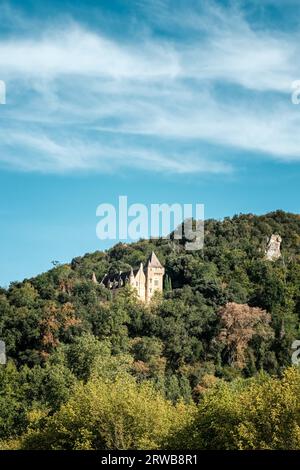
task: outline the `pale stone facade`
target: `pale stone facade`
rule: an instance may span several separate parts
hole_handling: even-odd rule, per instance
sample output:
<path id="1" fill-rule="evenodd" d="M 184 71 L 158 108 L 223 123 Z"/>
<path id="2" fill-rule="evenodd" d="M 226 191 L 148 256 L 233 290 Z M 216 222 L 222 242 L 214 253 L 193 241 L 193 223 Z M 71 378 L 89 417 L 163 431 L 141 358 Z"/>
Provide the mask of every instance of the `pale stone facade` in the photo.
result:
<path id="1" fill-rule="evenodd" d="M 159 261 L 154 252 L 153 251 L 150 257 L 146 266 L 146 272 L 145 295 L 145 302 L 149 302 L 156 291 L 163 292 L 163 277 L 165 272 L 164 268 Z"/>
<path id="2" fill-rule="evenodd" d="M 109 289 L 118 289 L 127 284 L 131 285 L 136 290 L 138 298 L 142 301 L 148 303 L 151 299 L 156 291 L 163 292 L 163 278 L 165 271 L 164 267 L 162 266 L 155 253 L 152 252 L 145 266 L 141 263 L 139 268 L 134 270 L 132 267 L 130 272 L 121 272 L 117 275 L 110 276 L 106 275 L 101 283 Z M 93 275 L 93 283 L 96 280 L 95 275 Z"/>

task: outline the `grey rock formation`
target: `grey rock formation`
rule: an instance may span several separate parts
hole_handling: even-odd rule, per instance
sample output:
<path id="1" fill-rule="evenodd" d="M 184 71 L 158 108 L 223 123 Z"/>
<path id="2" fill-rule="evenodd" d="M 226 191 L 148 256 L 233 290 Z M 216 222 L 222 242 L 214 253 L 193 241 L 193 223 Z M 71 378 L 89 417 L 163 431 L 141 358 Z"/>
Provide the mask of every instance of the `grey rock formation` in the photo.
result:
<path id="1" fill-rule="evenodd" d="M 280 247 L 281 247 L 282 238 L 277 234 L 272 234 L 270 238 L 265 252 L 265 256 L 267 260 L 271 261 L 275 261 L 281 257 Z"/>

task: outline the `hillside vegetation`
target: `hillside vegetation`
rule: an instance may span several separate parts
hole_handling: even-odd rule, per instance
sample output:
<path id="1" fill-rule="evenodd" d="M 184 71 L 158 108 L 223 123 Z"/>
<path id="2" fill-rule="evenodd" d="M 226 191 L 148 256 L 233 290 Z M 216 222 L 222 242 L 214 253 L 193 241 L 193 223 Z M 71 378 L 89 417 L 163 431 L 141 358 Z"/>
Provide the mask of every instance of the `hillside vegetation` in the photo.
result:
<path id="1" fill-rule="evenodd" d="M 269 449 L 300 448 L 300 370 L 291 366 L 292 342 L 300 338 L 300 216 L 279 211 L 262 216 L 241 215 L 219 221 L 209 219 L 205 224 L 205 242 L 203 251 L 188 252 L 178 240 L 143 240 L 130 244 L 118 244 L 106 252 L 97 252 L 73 259 L 70 264 L 60 265 L 34 278 L 11 284 L 8 289 L 0 289 L 0 339 L 5 341 L 8 360 L 6 366 L 0 366 L 0 439 L 2 448 L 47 449 L 134 449 L 167 448 Z M 150 305 L 140 304 L 131 288 L 125 287 L 114 297 L 109 290 L 91 281 L 94 272 L 99 282 L 106 273 L 116 273 L 145 262 L 153 249 L 166 269 L 164 296 L 157 295 Z M 282 237 L 281 258 L 275 262 L 265 261 L 265 251 L 269 237 L 276 232 Z"/>

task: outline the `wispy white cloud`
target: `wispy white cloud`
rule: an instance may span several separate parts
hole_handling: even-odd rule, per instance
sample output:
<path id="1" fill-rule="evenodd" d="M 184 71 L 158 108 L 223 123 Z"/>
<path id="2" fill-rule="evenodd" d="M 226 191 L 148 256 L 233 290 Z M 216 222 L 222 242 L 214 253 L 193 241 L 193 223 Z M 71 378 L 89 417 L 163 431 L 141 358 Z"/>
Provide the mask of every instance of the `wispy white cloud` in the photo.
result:
<path id="1" fill-rule="evenodd" d="M 0 67 L 10 76 L 21 76 L 26 79 L 39 78 L 50 80 L 66 75 L 74 75 L 84 77 L 107 77 L 111 79 L 135 79 L 146 80 L 158 78 L 164 76 L 172 78 L 178 74 L 179 68 L 176 55 L 167 45 L 151 43 L 143 45 L 140 51 L 138 47 L 125 47 L 120 44 L 84 29 L 74 24 L 68 27 L 66 31 L 50 30 L 37 39 L 22 38 L 5 40 L 0 43 Z"/>
<path id="2" fill-rule="evenodd" d="M 211 153 L 204 153 L 202 143 L 212 143 L 219 146 L 227 153 L 229 148 L 259 152 L 266 157 L 285 161 L 300 160 L 300 110 L 290 104 L 291 82 L 300 77 L 300 62 L 297 49 L 297 36 L 274 30 L 262 30 L 249 24 L 240 9 L 232 7 L 229 11 L 211 2 L 206 10 L 184 8 L 176 15 L 169 14 L 168 3 L 161 1 L 151 5 L 157 19 L 170 31 L 177 27 L 190 33 L 184 37 L 170 34 L 163 37 L 141 33 L 139 41 L 122 41 L 70 21 L 63 30 L 54 24 L 45 26 L 43 34 L 25 34 L 21 37 L 13 34 L 0 40 L 0 76 L 8 82 L 7 106 L 1 108 L 1 125 L 0 162 L 22 170 L 45 171 L 115 171 L 120 168 L 134 168 L 153 171 L 181 173 L 206 172 L 221 173 L 233 169 L 228 159 L 221 161 Z M 149 150 L 149 135 L 153 140 Z"/>
<path id="3" fill-rule="evenodd" d="M 121 168 L 133 168 L 146 170 L 150 169 L 155 172 L 165 171 L 180 174 L 199 172 L 223 173 L 231 172 L 232 168 L 230 164 L 218 161 L 208 161 L 189 152 L 183 160 L 182 155 L 175 152 L 171 154 L 136 146 L 127 145 L 124 149 L 120 144 L 110 145 L 80 140 L 75 138 L 71 140 L 65 139 L 56 140 L 40 133 L 36 134 L 21 132 L 14 132 L 10 136 L 0 132 L 1 141 L 10 151 L 1 157 L 3 164 L 16 166 L 21 170 L 27 171 L 31 170 L 45 172 L 88 171 L 94 170 L 106 173 L 111 173 Z"/>

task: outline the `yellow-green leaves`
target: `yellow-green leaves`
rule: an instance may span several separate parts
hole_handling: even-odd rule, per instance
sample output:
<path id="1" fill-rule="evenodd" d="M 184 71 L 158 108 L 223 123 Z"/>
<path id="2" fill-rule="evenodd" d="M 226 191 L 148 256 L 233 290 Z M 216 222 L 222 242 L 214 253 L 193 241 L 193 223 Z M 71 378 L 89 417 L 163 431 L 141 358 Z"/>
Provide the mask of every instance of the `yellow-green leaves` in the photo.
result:
<path id="1" fill-rule="evenodd" d="M 181 403 L 176 406 L 173 405 L 157 392 L 150 383 L 137 384 L 130 376 L 123 375 L 116 378 L 114 382 L 101 379 L 92 380 L 85 385 L 79 384 L 73 396 L 58 412 L 48 419 L 46 426 L 41 431 L 30 431 L 24 439 L 23 447 L 33 449 L 149 449 L 162 448 L 168 436 L 188 424 L 193 406 L 188 406 Z"/>

